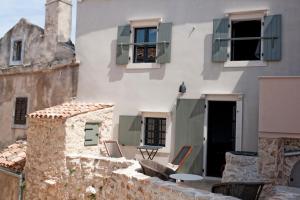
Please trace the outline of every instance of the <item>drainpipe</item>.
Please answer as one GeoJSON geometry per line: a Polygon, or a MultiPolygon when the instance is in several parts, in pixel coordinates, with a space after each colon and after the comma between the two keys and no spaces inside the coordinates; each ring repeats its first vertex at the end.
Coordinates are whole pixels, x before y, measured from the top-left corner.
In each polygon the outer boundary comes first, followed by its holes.
{"type": "Polygon", "coordinates": [[[18,200],[22,200],[23,196],[23,181],[24,177],[23,173],[17,173],[4,168],[0,167],[0,172],[4,173],[5,174],[10,176],[17,177],[19,180],[19,187],[18,196],[18,200]]]}

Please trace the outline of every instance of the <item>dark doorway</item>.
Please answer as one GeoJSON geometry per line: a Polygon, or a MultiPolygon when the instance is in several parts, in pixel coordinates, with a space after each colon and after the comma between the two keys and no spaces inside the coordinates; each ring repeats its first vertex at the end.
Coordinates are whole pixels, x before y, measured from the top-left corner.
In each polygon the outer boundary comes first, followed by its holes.
{"type": "Polygon", "coordinates": [[[235,151],[235,145],[236,129],[235,131],[236,123],[236,102],[230,101],[208,101],[208,126],[207,133],[208,137],[207,146],[207,157],[206,176],[217,177],[221,177],[225,166],[225,153],[229,151],[235,151]]]}

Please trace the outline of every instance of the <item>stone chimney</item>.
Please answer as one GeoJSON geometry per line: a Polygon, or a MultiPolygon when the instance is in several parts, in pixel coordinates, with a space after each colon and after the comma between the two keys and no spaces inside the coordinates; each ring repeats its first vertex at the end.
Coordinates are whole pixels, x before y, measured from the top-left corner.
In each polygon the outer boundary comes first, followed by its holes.
{"type": "Polygon", "coordinates": [[[60,42],[66,42],[70,39],[72,22],[72,0],[46,0],[46,8],[45,29],[45,39],[49,41],[48,42],[52,43],[53,42],[55,47],[55,43],[60,42]]]}

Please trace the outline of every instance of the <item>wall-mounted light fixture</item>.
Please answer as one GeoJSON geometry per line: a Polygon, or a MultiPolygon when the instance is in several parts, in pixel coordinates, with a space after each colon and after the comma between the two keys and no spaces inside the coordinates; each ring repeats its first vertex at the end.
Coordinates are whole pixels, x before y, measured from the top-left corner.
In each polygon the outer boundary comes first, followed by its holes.
{"type": "Polygon", "coordinates": [[[183,94],[186,93],[186,87],[183,81],[182,83],[179,87],[179,93],[183,94]]]}

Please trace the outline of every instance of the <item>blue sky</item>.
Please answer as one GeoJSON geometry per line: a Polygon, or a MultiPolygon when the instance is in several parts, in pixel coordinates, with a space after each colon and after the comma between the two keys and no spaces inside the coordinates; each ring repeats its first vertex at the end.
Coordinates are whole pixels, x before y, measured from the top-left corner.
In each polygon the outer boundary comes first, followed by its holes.
{"type": "MultiPolygon", "coordinates": [[[[45,1],[47,0],[25,0],[27,1],[21,0],[1,0],[0,13],[0,38],[12,27],[18,22],[21,17],[25,18],[30,21],[30,22],[38,25],[42,27],[44,27],[45,10],[45,1]]],[[[73,0],[73,20],[72,41],[74,41],[75,35],[75,28],[76,4],[76,0],[73,0]]]]}

